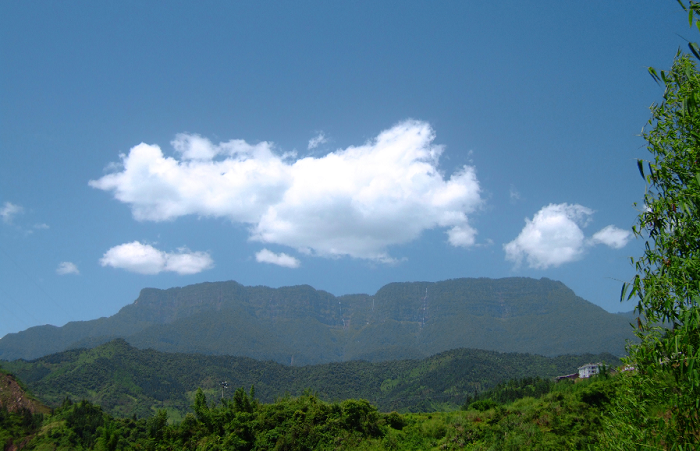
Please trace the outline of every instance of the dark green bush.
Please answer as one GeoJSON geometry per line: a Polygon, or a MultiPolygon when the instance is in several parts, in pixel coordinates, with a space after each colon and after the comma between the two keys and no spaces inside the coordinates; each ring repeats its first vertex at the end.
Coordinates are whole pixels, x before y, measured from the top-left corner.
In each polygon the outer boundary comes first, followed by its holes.
{"type": "Polygon", "coordinates": [[[472,402],[468,408],[480,411],[485,411],[496,407],[500,404],[490,399],[483,399],[472,402]]]}

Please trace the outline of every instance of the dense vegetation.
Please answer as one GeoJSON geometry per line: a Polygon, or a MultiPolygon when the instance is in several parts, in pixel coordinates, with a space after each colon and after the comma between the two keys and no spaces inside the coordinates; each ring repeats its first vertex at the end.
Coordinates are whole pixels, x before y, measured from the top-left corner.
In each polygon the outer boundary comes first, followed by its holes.
{"type": "Polygon", "coordinates": [[[179,449],[196,450],[303,450],[322,449],[407,450],[450,449],[486,450],[546,450],[583,449],[597,444],[601,427],[601,419],[620,382],[615,378],[600,377],[574,384],[569,382],[548,385],[549,389],[538,397],[523,397],[502,405],[491,399],[509,387],[525,387],[542,382],[534,379],[511,381],[490,392],[487,397],[463,411],[402,414],[394,412],[383,414],[365,400],[351,399],[336,403],[325,403],[309,391],[297,397],[284,396],[273,403],[260,403],[252,386],[249,391],[238,388],[233,395],[214,403],[199,389],[195,394],[191,413],[174,424],[163,409],[148,418],[116,418],[103,412],[101,408],[87,401],[74,403],[67,399],[48,416],[0,411],[0,433],[7,449],[12,443],[26,449],[78,450],[85,449],[108,450],[138,449],[153,450],[179,449]],[[483,407],[484,399],[491,403],[483,407]]]}
{"type": "MultiPolygon", "coordinates": [[[[642,208],[632,232],[646,241],[642,256],[633,260],[638,274],[631,283],[623,287],[622,298],[637,299],[639,345],[630,346],[629,363],[636,366],[637,371],[625,379],[604,420],[605,425],[602,443],[606,448],[623,450],[650,449],[687,450],[700,448],[700,373],[697,368],[700,350],[700,73],[697,68],[700,47],[691,41],[688,45],[693,54],[683,54],[679,48],[670,71],[649,70],[653,78],[664,87],[663,100],[650,106],[652,115],[644,134],[651,157],[648,161],[638,160],[638,168],[647,183],[642,208]],[[671,325],[666,328],[657,327],[661,321],[671,325]]],[[[689,26],[700,28],[700,3],[691,0],[688,5],[678,0],[688,14],[689,26]]]]}
{"type": "Polygon", "coordinates": [[[536,377],[527,377],[520,379],[513,379],[499,383],[494,387],[484,392],[480,393],[476,392],[472,395],[468,395],[463,407],[465,410],[469,408],[475,408],[478,410],[484,410],[499,404],[507,404],[526,397],[538,398],[550,392],[554,388],[555,383],[552,379],[536,377]]]}
{"type": "Polygon", "coordinates": [[[23,442],[25,438],[30,436],[42,426],[44,419],[43,414],[33,414],[29,409],[22,409],[12,412],[8,411],[4,405],[0,405],[0,446],[3,446],[3,449],[7,449],[8,445],[16,441],[23,442]]]}
{"type": "Polygon", "coordinates": [[[180,420],[190,408],[196,389],[200,386],[209,397],[221,392],[219,382],[226,381],[233,387],[255,385],[260,401],[270,402],[286,393],[298,395],[311,388],[319,398],[329,401],[357,398],[367,399],[384,411],[426,411],[459,409],[469,395],[482,393],[500,382],[532,376],[547,378],[574,372],[585,363],[602,361],[614,366],[620,362],[612,355],[561,356],[554,358],[533,355],[464,349],[452,350],[425,359],[373,363],[356,361],[301,367],[291,367],[272,362],[262,362],[242,357],[175,354],[136,349],[122,340],[116,340],[96,348],[68,351],[30,361],[1,362],[3,366],[25,381],[32,391],[51,406],[57,407],[66,396],[99,404],[112,415],[149,417],[158,409],[166,409],[171,418],[180,420]]]}
{"type": "Polygon", "coordinates": [[[246,287],[234,282],[205,283],[166,290],[144,289],[134,303],[126,306],[113,316],[90,321],[69,323],[62,327],[39,326],[0,338],[0,360],[31,359],[73,348],[93,347],[119,337],[141,349],[151,348],[161,351],[244,356],[291,365],[303,365],[355,360],[381,361],[422,358],[451,349],[469,348],[548,355],[608,352],[623,356],[625,340],[634,337],[627,317],[610,313],[578,297],[562,283],[546,279],[513,278],[495,279],[451,279],[440,282],[391,283],[383,287],[373,296],[362,294],[336,297],[308,286],[285,287],[277,289],[265,287],[246,287]]]}

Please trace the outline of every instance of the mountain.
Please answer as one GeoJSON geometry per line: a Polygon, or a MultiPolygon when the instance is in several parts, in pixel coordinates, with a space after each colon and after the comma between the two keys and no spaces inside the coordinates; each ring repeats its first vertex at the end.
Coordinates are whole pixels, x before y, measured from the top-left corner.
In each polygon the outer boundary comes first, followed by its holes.
{"type": "Polygon", "coordinates": [[[585,363],[602,361],[612,366],[619,366],[619,360],[611,354],[549,357],[535,355],[466,349],[451,350],[424,359],[379,362],[355,361],[296,367],[242,357],[171,353],[133,348],[121,338],[91,349],[69,350],[32,361],[17,360],[0,364],[23,380],[38,397],[53,406],[58,406],[68,396],[75,400],[84,399],[100,404],[107,412],[122,416],[150,416],[158,409],[167,409],[171,418],[178,419],[188,411],[197,388],[202,388],[210,399],[221,399],[220,381],[228,381],[230,388],[227,397],[237,388],[255,386],[256,397],[264,402],[271,402],[287,393],[297,396],[309,388],[325,401],[337,401],[350,398],[364,398],[375,404],[383,411],[426,411],[455,409],[465,402],[466,396],[488,389],[505,380],[534,376],[547,377],[571,373],[585,363]]]}
{"type": "Polygon", "coordinates": [[[67,323],[64,327],[38,326],[0,338],[0,360],[31,359],[73,348],[92,347],[121,337],[137,348],[163,351],[242,356],[296,365],[364,359],[370,361],[423,358],[446,350],[464,347],[498,351],[551,355],[609,352],[616,355],[624,354],[625,340],[634,338],[627,316],[612,314],[578,296],[562,283],[544,278],[464,279],[436,282],[391,283],[381,288],[375,295],[359,294],[338,297],[306,285],[274,289],[262,286],[247,287],[232,281],[200,284],[164,290],[144,288],[136,300],[111,317],[88,321],[67,323]]]}

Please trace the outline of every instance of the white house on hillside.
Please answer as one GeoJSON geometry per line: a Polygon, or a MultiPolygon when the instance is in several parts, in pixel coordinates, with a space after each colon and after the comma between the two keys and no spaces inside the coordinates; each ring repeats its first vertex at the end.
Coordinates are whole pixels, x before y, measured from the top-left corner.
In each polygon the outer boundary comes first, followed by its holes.
{"type": "Polygon", "coordinates": [[[600,368],[603,365],[600,363],[590,363],[579,367],[579,378],[588,378],[595,375],[599,374],[600,368]]]}

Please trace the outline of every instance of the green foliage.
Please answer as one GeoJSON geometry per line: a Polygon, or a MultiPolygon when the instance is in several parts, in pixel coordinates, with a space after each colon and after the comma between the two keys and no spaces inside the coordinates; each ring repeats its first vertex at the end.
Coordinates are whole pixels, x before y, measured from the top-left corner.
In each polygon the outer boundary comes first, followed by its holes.
{"type": "Polygon", "coordinates": [[[498,383],[496,386],[482,393],[476,393],[472,396],[468,395],[462,409],[472,408],[478,410],[487,410],[499,404],[506,404],[525,397],[539,398],[551,391],[555,383],[550,379],[535,376],[518,379],[512,379],[508,381],[498,383]]]}
{"type": "Polygon", "coordinates": [[[148,434],[150,438],[156,441],[160,441],[163,440],[168,420],[167,412],[164,410],[159,410],[152,418],[148,420],[148,434]]]}
{"type": "Polygon", "coordinates": [[[615,391],[614,387],[598,379],[582,388],[578,395],[581,401],[592,406],[602,406],[608,404],[614,396],[615,391]]]}
{"type": "Polygon", "coordinates": [[[96,442],[99,435],[97,430],[104,425],[104,415],[101,408],[92,404],[85,400],[72,405],[62,413],[62,417],[65,421],[66,426],[73,431],[77,438],[78,443],[85,448],[92,448],[96,442]]]}
{"type": "Polygon", "coordinates": [[[385,419],[388,425],[392,428],[397,430],[401,430],[407,423],[403,416],[394,411],[386,415],[385,419]]]}
{"type": "Polygon", "coordinates": [[[233,405],[235,410],[239,412],[245,412],[252,413],[254,407],[244,389],[241,387],[236,390],[233,397],[233,405]]]}
{"type": "MultiPolygon", "coordinates": [[[[130,449],[157,450],[409,450],[441,449],[446,450],[554,450],[583,449],[596,443],[601,414],[608,404],[584,401],[586,393],[614,391],[616,380],[599,378],[575,384],[557,384],[556,389],[538,399],[527,397],[510,404],[496,405],[489,409],[415,414],[381,413],[365,399],[349,399],[339,403],[325,403],[310,392],[298,397],[283,397],[270,404],[254,402],[243,389],[238,390],[240,403],[225,400],[217,405],[209,403],[203,389],[196,392],[193,408],[195,415],[189,414],[179,423],[169,424],[166,412],[161,410],[148,419],[114,418],[102,412],[101,408],[84,401],[73,403],[67,400],[50,415],[38,418],[44,421],[27,428],[0,429],[14,443],[22,443],[25,450],[101,450],[118,451],[130,449]]],[[[11,422],[21,423],[21,413],[12,413],[11,422]]]]}
{"type": "Polygon", "coordinates": [[[180,422],[193,404],[204,406],[196,402],[198,386],[211,399],[218,399],[221,393],[217,381],[228,380],[232,386],[256,388],[246,398],[242,389],[234,391],[232,401],[239,411],[249,411],[256,400],[270,402],[287,393],[300,396],[307,389],[313,390],[320,398],[330,401],[354,398],[368,399],[383,411],[426,411],[458,409],[475,391],[481,393],[509,379],[523,379],[523,387],[505,386],[497,399],[501,403],[514,399],[516,392],[526,396],[537,396],[534,387],[545,383],[544,379],[573,372],[582,364],[592,361],[615,363],[617,359],[610,355],[561,356],[554,358],[533,355],[464,349],[451,350],[426,359],[374,363],[357,361],[302,367],[292,367],[240,357],[173,354],[134,348],[120,339],[89,350],[70,351],[41,358],[31,362],[20,360],[2,364],[24,380],[33,391],[50,405],[56,407],[68,396],[99,404],[111,415],[149,417],[159,409],[166,409],[171,419],[180,422]],[[525,379],[529,376],[538,376],[543,379],[525,379]]]}
{"type": "MultiPolygon", "coordinates": [[[[167,411],[159,410],[148,419],[116,418],[104,413],[101,408],[86,401],[74,403],[67,398],[50,415],[34,416],[25,412],[8,412],[0,410],[0,438],[4,444],[21,444],[28,450],[201,450],[421,450],[580,450],[598,446],[602,449],[620,449],[609,435],[601,434],[603,422],[627,403],[642,408],[627,429],[618,429],[618,439],[651,439],[665,405],[651,403],[649,398],[641,398],[642,404],[624,394],[628,391],[640,392],[635,373],[625,372],[614,375],[602,375],[587,379],[544,385],[538,378],[523,378],[500,384],[483,395],[510,398],[513,391],[520,393],[550,390],[537,398],[526,396],[511,402],[497,403],[487,396],[473,403],[470,409],[458,411],[422,413],[380,413],[375,406],[362,398],[330,403],[322,401],[310,389],[298,397],[284,396],[271,403],[259,402],[240,387],[231,397],[216,404],[207,399],[206,390],[195,390],[192,400],[192,413],[185,415],[181,421],[169,423],[167,411]]],[[[663,381],[656,381],[644,390],[663,389],[663,381]]],[[[212,390],[213,397],[219,397],[219,391],[212,390]]]]}
{"type": "Polygon", "coordinates": [[[498,404],[488,398],[474,403],[474,407],[462,412],[436,412],[429,414],[405,414],[407,425],[400,431],[389,431],[381,442],[383,446],[369,449],[409,449],[422,450],[426,449],[509,450],[552,450],[585,449],[596,444],[602,416],[608,404],[590,404],[582,400],[582,394],[597,384],[604,386],[594,390],[613,390],[616,380],[595,378],[577,383],[566,383],[556,384],[551,391],[537,399],[528,396],[511,403],[498,404]]]}
{"type": "MultiPolygon", "coordinates": [[[[638,161],[638,168],[648,185],[637,224],[633,228],[634,235],[647,239],[643,256],[633,260],[638,274],[630,285],[623,287],[622,297],[637,298],[636,312],[640,315],[638,335],[642,340],[640,344],[631,348],[630,363],[636,366],[637,372],[625,378],[621,393],[608,420],[605,443],[615,449],[636,449],[641,446],[650,446],[659,449],[688,449],[700,445],[700,374],[698,370],[698,351],[700,347],[700,203],[700,75],[692,55],[682,54],[679,49],[670,72],[649,70],[653,78],[664,87],[663,101],[651,106],[650,129],[643,134],[652,158],[648,162],[638,161]],[[659,327],[661,323],[670,324],[668,328],[659,327]]],[[[688,13],[691,27],[700,15],[700,3],[691,1],[689,6],[679,2],[688,13]]],[[[698,58],[698,46],[690,42],[689,49],[698,58]]]]}
{"type": "Polygon", "coordinates": [[[652,376],[648,373],[637,372],[622,374],[619,378],[616,394],[611,400],[609,410],[603,420],[604,427],[601,433],[601,450],[624,450],[651,449],[665,449],[658,431],[666,429],[665,419],[668,405],[666,397],[670,385],[662,383],[657,374],[652,376]]]}
{"type": "Polygon", "coordinates": [[[29,410],[25,408],[20,409],[14,412],[9,412],[5,406],[0,403],[0,446],[7,450],[11,445],[18,440],[15,439],[27,436],[35,432],[41,425],[43,421],[43,414],[34,414],[29,410]]]}
{"type": "Polygon", "coordinates": [[[482,412],[496,407],[499,405],[496,401],[487,398],[487,399],[478,400],[470,403],[468,407],[475,410],[482,411],[482,412]]]}

